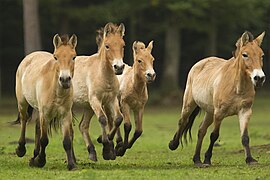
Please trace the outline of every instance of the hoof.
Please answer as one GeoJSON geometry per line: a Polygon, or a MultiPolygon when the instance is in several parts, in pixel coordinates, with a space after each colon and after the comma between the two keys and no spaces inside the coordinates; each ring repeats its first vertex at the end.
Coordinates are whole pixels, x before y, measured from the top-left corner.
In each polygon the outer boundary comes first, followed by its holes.
{"type": "Polygon", "coordinates": [[[116,158],[116,153],[114,148],[114,144],[113,141],[110,141],[109,146],[110,144],[110,158],[111,160],[115,160],[116,158]]]}
{"type": "Polygon", "coordinates": [[[258,161],[251,157],[247,157],[246,160],[246,164],[250,165],[254,165],[258,164],[258,161]]]}
{"type": "Polygon", "coordinates": [[[205,166],[211,166],[211,162],[212,161],[208,160],[205,159],[203,163],[205,166]]]}
{"type": "Polygon", "coordinates": [[[45,158],[43,159],[39,158],[39,156],[35,157],[37,158],[31,158],[29,162],[29,166],[32,167],[40,167],[40,168],[44,167],[46,163],[46,159],[45,158]]]}
{"type": "Polygon", "coordinates": [[[169,149],[172,150],[172,151],[177,149],[179,145],[179,144],[178,140],[176,143],[174,140],[171,140],[169,144],[169,149]]]}
{"type": "Polygon", "coordinates": [[[103,149],[102,153],[104,161],[105,160],[110,160],[111,158],[110,149],[110,145],[106,143],[107,144],[103,144],[103,149]]]}
{"type": "Polygon", "coordinates": [[[102,143],[102,135],[100,135],[97,139],[98,144],[99,143],[102,143]]]}
{"type": "Polygon", "coordinates": [[[16,153],[18,157],[22,157],[26,154],[26,150],[25,146],[18,146],[16,149],[16,153]]]}
{"type": "Polygon", "coordinates": [[[116,156],[123,156],[125,154],[126,150],[126,149],[123,142],[119,142],[119,144],[118,142],[115,148],[116,154],[116,156]]]}
{"type": "Polygon", "coordinates": [[[78,169],[77,168],[75,164],[68,164],[67,167],[69,171],[73,171],[78,169]]]}
{"type": "Polygon", "coordinates": [[[197,162],[193,164],[196,166],[194,167],[201,168],[205,168],[211,166],[207,164],[203,164],[202,162],[197,162]]]}
{"type": "Polygon", "coordinates": [[[96,152],[93,152],[89,154],[89,159],[95,162],[97,162],[97,157],[96,152]]]}

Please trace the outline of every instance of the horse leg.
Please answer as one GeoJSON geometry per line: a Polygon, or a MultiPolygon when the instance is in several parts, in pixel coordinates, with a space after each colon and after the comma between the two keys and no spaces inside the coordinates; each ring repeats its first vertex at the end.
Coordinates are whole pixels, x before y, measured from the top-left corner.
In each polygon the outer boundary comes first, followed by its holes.
{"type": "Polygon", "coordinates": [[[70,111],[67,116],[63,119],[62,132],[63,130],[63,146],[65,150],[67,156],[67,160],[68,164],[67,166],[68,170],[72,170],[76,168],[75,161],[74,157],[75,157],[73,153],[73,146],[72,135],[73,131],[72,124],[72,115],[70,111]]]}
{"type": "Polygon", "coordinates": [[[213,149],[214,144],[218,138],[219,136],[220,126],[222,121],[224,117],[223,117],[219,115],[217,114],[219,113],[215,113],[214,116],[213,123],[214,121],[214,128],[210,136],[210,143],[208,148],[205,154],[204,165],[205,166],[210,166],[211,164],[212,151],[213,149]]]}
{"type": "Polygon", "coordinates": [[[87,148],[89,155],[89,159],[93,161],[97,161],[97,157],[95,148],[93,144],[88,131],[89,131],[89,125],[94,114],[93,110],[90,107],[89,111],[88,109],[86,110],[85,108],[82,119],[79,125],[80,131],[81,132],[87,148]]]}
{"type": "Polygon", "coordinates": [[[40,112],[40,133],[41,131],[39,142],[40,140],[40,146],[41,148],[39,154],[33,159],[35,160],[30,160],[30,161],[29,165],[32,166],[39,167],[43,167],[46,163],[46,157],[45,150],[49,142],[48,136],[47,133],[47,126],[45,121],[46,121],[44,117],[42,112],[40,112]]]}
{"type": "MultiPolygon", "coordinates": [[[[169,144],[169,148],[172,150],[174,150],[178,148],[179,144],[180,138],[182,139],[182,136],[185,128],[188,122],[189,118],[189,117],[195,109],[197,105],[196,105],[195,101],[194,101],[189,87],[188,89],[186,89],[184,97],[182,111],[180,120],[178,122],[178,129],[173,138],[170,142],[169,144]]],[[[181,141],[182,143],[182,140],[181,141]]]]}
{"type": "Polygon", "coordinates": [[[239,112],[238,117],[239,115],[240,129],[242,141],[242,144],[245,150],[246,158],[246,163],[249,164],[257,164],[258,162],[257,160],[252,157],[249,145],[248,125],[249,120],[252,114],[252,109],[250,108],[248,109],[243,109],[239,112]]]}
{"type": "Polygon", "coordinates": [[[121,106],[124,119],[124,143],[118,143],[116,151],[116,155],[119,156],[123,156],[125,153],[128,146],[129,138],[129,134],[131,130],[130,113],[130,109],[128,105],[129,104],[127,104],[123,102],[122,101],[122,106],[121,106]]]}
{"type": "Polygon", "coordinates": [[[136,140],[140,137],[143,131],[142,128],[142,121],[144,108],[139,109],[138,111],[134,111],[134,116],[135,124],[136,128],[133,136],[129,142],[127,148],[130,149],[133,145],[136,140]]]}
{"type": "Polygon", "coordinates": [[[107,129],[107,118],[104,111],[103,111],[101,102],[94,96],[93,95],[90,99],[90,103],[93,110],[98,118],[100,124],[102,129],[102,138],[103,150],[102,155],[103,153],[103,158],[106,160],[110,160],[110,151],[111,147],[109,142],[109,138],[108,137],[106,127],[107,129]]]}
{"type": "MultiPolygon", "coordinates": [[[[115,115],[115,118],[114,122],[113,127],[110,131],[109,138],[111,140],[113,140],[114,137],[117,131],[117,130],[121,124],[123,120],[123,117],[121,112],[120,111],[119,102],[118,104],[118,100],[119,99],[115,98],[114,102],[111,107],[112,108],[110,109],[115,111],[111,113],[114,113],[112,114],[115,115]]],[[[111,116],[113,117],[114,117],[114,116],[111,116]]]]}
{"type": "Polygon", "coordinates": [[[34,155],[30,160],[29,164],[31,167],[31,164],[33,164],[34,159],[37,157],[40,151],[40,137],[41,133],[40,128],[40,123],[38,118],[36,119],[35,134],[35,147],[33,155],[34,155]]]}
{"type": "Polygon", "coordinates": [[[27,102],[23,97],[21,101],[18,97],[18,107],[20,119],[21,127],[21,132],[20,137],[18,141],[18,147],[16,149],[16,153],[18,157],[23,157],[25,155],[26,151],[25,144],[26,144],[25,135],[26,130],[27,114],[27,110],[28,104],[27,102]]]}
{"type": "Polygon", "coordinates": [[[193,157],[193,161],[195,165],[195,166],[200,167],[204,166],[203,165],[201,161],[200,155],[202,143],[205,135],[209,126],[212,124],[213,120],[213,115],[209,113],[206,112],[204,119],[200,125],[198,132],[198,137],[195,153],[193,157]]]}

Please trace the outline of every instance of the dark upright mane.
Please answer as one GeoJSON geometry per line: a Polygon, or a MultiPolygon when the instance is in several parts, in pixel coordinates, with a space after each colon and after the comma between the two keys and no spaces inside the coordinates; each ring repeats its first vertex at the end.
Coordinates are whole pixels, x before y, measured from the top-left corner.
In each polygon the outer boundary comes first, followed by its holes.
{"type": "MultiPolygon", "coordinates": [[[[101,45],[101,44],[103,40],[104,32],[104,27],[102,27],[96,31],[97,33],[96,39],[96,43],[98,47],[99,50],[101,45]]],[[[118,33],[118,28],[119,26],[115,24],[111,23],[109,23],[109,32],[108,30],[107,34],[113,33],[112,34],[118,33]]]]}

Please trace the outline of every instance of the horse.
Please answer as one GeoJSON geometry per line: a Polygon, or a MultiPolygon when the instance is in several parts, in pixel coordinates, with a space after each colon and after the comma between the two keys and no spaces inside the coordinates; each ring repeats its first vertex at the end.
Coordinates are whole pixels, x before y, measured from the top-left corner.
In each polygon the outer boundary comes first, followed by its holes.
{"type": "Polygon", "coordinates": [[[132,67],[126,65],[123,74],[118,76],[120,84],[120,93],[119,98],[121,111],[123,115],[124,119],[124,143],[121,136],[120,130],[118,128],[116,143],[117,141],[116,150],[116,156],[124,156],[126,149],[130,149],[134,143],[141,135],[143,131],[142,126],[142,121],[145,104],[147,103],[148,97],[147,83],[151,83],[155,80],[156,74],[153,67],[154,58],[151,53],[153,46],[153,41],[150,42],[146,48],[144,43],[137,41],[133,42],[133,51],[134,63],[132,67]],[[134,119],[136,128],[133,136],[129,142],[129,134],[131,130],[130,114],[130,110],[132,110],[134,114],[134,119]]]}
{"type": "Polygon", "coordinates": [[[119,92],[119,83],[116,75],[122,74],[124,67],[123,59],[124,53],[124,47],[125,43],[123,39],[125,29],[124,24],[116,25],[112,23],[107,23],[104,28],[98,29],[99,47],[98,52],[91,56],[80,56],[76,57],[75,72],[73,81],[74,85],[74,104],[84,107],[84,112],[79,127],[85,142],[89,155],[89,159],[93,161],[97,161],[96,151],[89,134],[89,125],[94,113],[97,116],[102,129],[102,136],[101,140],[103,144],[103,158],[106,160],[114,160],[116,157],[112,140],[123,119],[119,106],[117,106],[117,96],[119,92]],[[107,133],[107,125],[110,127],[111,131],[107,133]]]}
{"type": "Polygon", "coordinates": [[[74,72],[74,60],[76,56],[75,48],[77,44],[77,35],[72,35],[70,39],[66,36],[61,37],[57,34],[53,37],[54,53],[52,53],[41,51],[36,51],[26,56],[19,65],[16,74],[16,95],[18,106],[19,116],[21,124],[21,133],[16,150],[16,154],[20,157],[24,156],[26,152],[25,143],[26,122],[32,112],[29,115],[29,106],[39,112],[39,118],[37,118],[36,124],[35,145],[34,154],[29,163],[30,166],[39,167],[43,167],[46,163],[46,158],[45,149],[49,142],[48,135],[52,126],[62,125],[63,139],[63,144],[67,157],[67,168],[70,170],[76,168],[73,146],[73,140],[72,117],[71,109],[73,102],[73,92],[72,79],[74,72]],[[48,125],[52,125],[49,128],[48,125]]]}
{"type": "Polygon", "coordinates": [[[248,124],[252,114],[252,109],[255,93],[255,88],[261,87],[265,81],[265,75],[262,69],[263,65],[263,56],[264,54],[260,46],[265,34],[264,32],[254,39],[253,35],[248,32],[244,32],[237,42],[235,52],[233,53],[233,57],[228,60],[216,57],[212,57],[206,58],[196,63],[191,69],[188,74],[186,88],[184,93],[181,117],[178,123],[178,129],[173,138],[170,142],[168,147],[172,150],[176,150],[179,145],[180,138],[183,146],[182,140],[183,138],[187,144],[187,135],[188,131],[191,139],[191,129],[196,116],[197,116],[201,109],[206,112],[203,120],[200,125],[198,132],[198,136],[196,148],[193,158],[194,165],[200,167],[206,167],[211,165],[212,150],[215,142],[218,138],[222,120],[226,117],[234,115],[238,115],[240,125],[240,129],[242,144],[245,150],[247,164],[256,164],[257,160],[252,157],[249,145],[248,124]],[[203,164],[200,157],[200,153],[203,140],[208,128],[214,122],[214,128],[210,136],[210,144],[205,154],[205,158],[203,164]]]}

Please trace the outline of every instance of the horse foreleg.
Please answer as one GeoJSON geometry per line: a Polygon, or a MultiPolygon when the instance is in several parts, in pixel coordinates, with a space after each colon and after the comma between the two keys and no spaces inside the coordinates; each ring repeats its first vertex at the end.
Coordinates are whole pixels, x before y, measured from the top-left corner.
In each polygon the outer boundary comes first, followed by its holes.
{"type": "Polygon", "coordinates": [[[89,126],[92,118],[94,114],[93,110],[92,109],[86,110],[85,108],[84,113],[82,119],[79,125],[80,131],[81,132],[87,148],[89,155],[89,159],[93,161],[97,161],[97,157],[95,148],[90,137],[89,130],[89,126]]]}
{"type": "Polygon", "coordinates": [[[252,157],[249,145],[248,125],[249,120],[252,114],[252,109],[250,108],[248,109],[242,109],[239,113],[238,115],[240,124],[240,130],[241,134],[242,144],[245,150],[246,156],[246,163],[249,164],[257,164],[258,162],[257,160],[252,157]]]}
{"type": "Polygon", "coordinates": [[[214,129],[211,134],[210,137],[210,143],[208,148],[205,154],[204,165],[205,166],[210,166],[211,164],[212,152],[214,144],[218,138],[219,136],[220,126],[223,119],[223,117],[221,117],[216,114],[214,116],[213,122],[214,120],[214,129]]]}
{"type": "Polygon", "coordinates": [[[110,155],[111,149],[111,147],[109,139],[107,133],[107,118],[105,112],[103,111],[101,102],[94,96],[93,95],[90,99],[90,104],[93,110],[98,118],[100,124],[102,129],[102,138],[103,150],[102,155],[103,153],[103,158],[106,160],[110,160],[111,158],[111,153],[110,155]]]}
{"type": "Polygon", "coordinates": [[[123,102],[122,101],[121,107],[123,115],[124,121],[124,143],[120,142],[119,141],[116,147],[116,155],[119,156],[123,156],[125,153],[128,146],[129,138],[129,134],[131,130],[130,114],[130,110],[128,104],[127,104],[123,102]]]}
{"type": "Polygon", "coordinates": [[[63,144],[67,157],[67,161],[68,163],[67,168],[70,170],[74,170],[72,169],[76,168],[75,162],[75,158],[73,148],[73,142],[72,138],[73,134],[72,121],[72,115],[70,111],[67,116],[63,119],[62,129],[63,133],[63,144]]]}
{"type": "Polygon", "coordinates": [[[117,98],[115,98],[115,100],[112,106],[111,105],[111,110],[114,110],[113,115],[115,115],[115,119],[114,122],[113,127],[110,131],[109,138],[109,140],[113,140],[114,137],[117,131],[123,120],[123,117],[121,112],[120,111],[119,103],[118,102],[117,98]]]}
{"type": "Polygon", "coordinates": [[[195,153],[193,157],[194,164],[199,167],[201,167],[203,165],[201,161],[200,155],[202,143],[205,135],[207,131],[207,128],[212,124],[213,120],[213,115],[206,112],[204,119],[201,124],[198,131],[198,137],[195,153]]]}
{"type": "Polygon", "coordinates": [[[141,109],[137,111],[134,111],[134,116],[135,124],[136,128],[133,136],[129,142],[127,148],[129,148],[130,149],[138,138],[140,137],[143,131],[142,128],[142,121],[144,108],[141,109]]]}
{"type": "Polygon", "coordinates": [[[43,167],[46,163],[46,157],[45,150],[49,142],[49,141],[47,133],[47,125],[44,117],[42,112],[40,112],[40,137],[39,141],[41,149],[40,150],[39,154],[32,160],[31,159],[29,164],[30,166],[43,167]]]}

